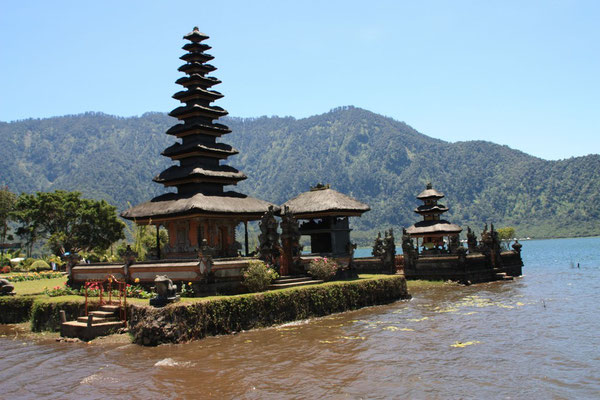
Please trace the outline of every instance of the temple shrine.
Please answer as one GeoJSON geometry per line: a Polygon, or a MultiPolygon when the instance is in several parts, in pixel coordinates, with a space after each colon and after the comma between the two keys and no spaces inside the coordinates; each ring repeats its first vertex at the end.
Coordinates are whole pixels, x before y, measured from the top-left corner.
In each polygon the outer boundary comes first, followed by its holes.
{"type": "Polygon", "coordinates": [[[288,208],[295,219],[304,221],[299,227],[300,235],[309,236],[311,245],[311,253],[325,255],[346,255],[351,252],[350,248],[351,244],[350,237],[349,216],[359,216],[370,210],[369,206],[348,196],[331,189],[329,185],[323,185],[319,184],[309,190],[288,201],[282,205],[282,209],[288,208]]]}
{"type": "Polygon", "coordinates": [[[169,232],[169,242],[157,258],[195,258],[203,242],[218,257],[236,256],[241,248],[235,237],[236,227],[243,222],[246,228],[245,246],[248,253],[247,222],[260,219],[272,204],[237,192],[224,190],[224,186],[234,185],[248,177],[231,166],[221,164],[222,160],[239,153],[231,146],[216,140],[232,131],[226,126],[215,121],[228,114],[225,109],[210,104],[224,96],[211,88],[221,82],[209,74],[217,69],[208,63],[214,57],[204,52],[212,48],[203,42],[209,38],[195,27],[192,32],[184,36],[188,43],[182,47],[188,52],[179,58],[185,62],[178,70],[188,75],[175,81],[184,88],[172,96],[184,104],[174,109],[169,115],[182,121],[165,132],[181,140],[164,150],[161,154],[177,163],[154,177],[153,181],[178,191],[164,194],[144,203],[137,205],[122,213],[122,217],[133,221],[137,224],[150,224],[156,226],[158,239],[158,228],[163,225],[169,232]]]}
{"type": "Polygon", "coordinates": [[[428,183],[425,190],[418,195],[417,199],[421,200],[424,204],[417,207],[414,212],[422,216],[423,220],[413,225],[406,230],[410,237],[416,239],[416,244],[417,248],[422,247],[424,252],[439,252],[444,250],[444,240],[446,237],[449,247],[458,245],[459,241],[458,238],[462,228],[439,217],[450,209],[442,204],[438,204],[439,200],[446,196],[433,188],[431,183],[428,183]],[[418,243],[421,238],[421,244],[418,243]]]}

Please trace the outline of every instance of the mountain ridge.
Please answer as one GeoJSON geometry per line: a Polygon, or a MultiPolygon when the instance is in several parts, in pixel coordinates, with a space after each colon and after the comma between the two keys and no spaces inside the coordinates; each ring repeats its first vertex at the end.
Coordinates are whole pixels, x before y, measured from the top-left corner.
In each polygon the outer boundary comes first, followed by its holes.
{"type": "MultiPolygon", "coordinates": [[[[226,164],[239,168],[250,177],[235,190],[280,204],[302,192],[318,182],[329,183],[336,189],[371,205],[372,210],[352,223],[358,237],[365,240],[377,231],[392,226],[398,229],[416,222],[419,217],[411,211],[417,206],[416,196],[429,181],[447,196],[445,202],[450,208],[448,219],[458,224],[479,227],[485,222],[516,226],[518,234],[542,237],[599,234],[597,205],[600,182],[594,171],[600,170],[600,155],[595,154],[558,160],[545,160],[508,147],[483,140],[450,142],[424,135],[405,123],[356,107],[346,106],[304,118],[265,116],[253,118],[227,117],[219,119],[234,131],[220,140],[240,150],[240,154],[227,160],[226,164]]],[[[149,112],[137,117],[120,117],[101,113],[89,113],[0,123],[0,135],[4,141],[0,153],[1,184],[7,184],[14,192],[61,189],[82,191],[85,196],[110,201],[121,210],[166,192],[151,178],[173,163],[159,154],[176,141],[164,132],[177,121],[163,113],[149,112]]]]}

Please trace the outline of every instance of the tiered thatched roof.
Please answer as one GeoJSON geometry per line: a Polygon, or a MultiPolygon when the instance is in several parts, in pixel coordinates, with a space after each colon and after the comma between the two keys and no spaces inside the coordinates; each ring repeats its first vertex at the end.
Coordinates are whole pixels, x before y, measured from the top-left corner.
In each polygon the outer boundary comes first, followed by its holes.
{"type": "Polygon", "coordinates": [[[232,131],[226,126],[215,121],[228,113],[223,108],[210,104],[224,95],[210,88],[221,81],[207,74],[217,69],[206,62],[214,58],[205,52],[210,46],[200,43],[209,38],[195,27],[192,32],[183,37],[190,42],[182,47],[188,52],[180,58],[187,62],[178,69],[188,75],[175,81],[185,89],[176,93],[173,97],[185,104],[173,110],[169,115],[182,121],[165,132],[181,140],[163,151],[163,155],[170,158],[180,164],[171,166],[154,177],[154,181],[168,187],[177,187],[177,193],[167,193],[130,209],[121,214],[124,218],[133,219],[141,223],[147,223],[151,220],[167,219],[172,217],[197,215],[208,216],[235,216],[240,219],[259,219],[273,204],[231,191],[225,192],[223,186],[236,184],[240,181],[246,179],[246,175],[231,166],[219,164],[223,160],[239,152],[229,145],[217,142],[217,138],[232,131]]]}
{"type": "Polygon", "coordinates": [[[221,217],[233,216],[243,219],[253,220],[258,219],[268,210],[269,206],[275,206],[268,202],[238,193],[230,191],[216,195],[210,195],[201,193],[186,195],[171,193],[164,194],[144,203],[138,205],[122,213],[122,217],[141,223],[146,223],[152,220],[157,222],[162,219],[180,216],[196,216],[221,217]]]}

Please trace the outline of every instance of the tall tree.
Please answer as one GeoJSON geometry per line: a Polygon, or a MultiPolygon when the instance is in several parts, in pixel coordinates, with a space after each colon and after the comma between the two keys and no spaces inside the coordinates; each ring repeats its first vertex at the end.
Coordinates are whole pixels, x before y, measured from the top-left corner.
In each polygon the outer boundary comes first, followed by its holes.
{"type": "Polygon", "coordinates": [[[10,235],[8,235],[9,230],[8,223],[11,218],[12,214],[15,204],[17,198],[15,194],[9,191],[7,186],[3,186],[5,187],[0,188],[0,249],[1,253],[0,254],[4,255],[4,246],[8,237],[10,241],[10,235]]]}
{"type": "Polygon", "coordinates": [[[48,245],[54,254],[63,255],[67,252],[89,251],[94,249],[105,250],[114,242],[124,238],[124,223],[117,218],[116,208],[103,200],[99,201],[81,198],[81,193],[58,190],[52,193],[38,192],[34,195],[22,193],[17,202],[15,215],[20,226],[18,233],[24,236],[30,248],[37,239],[46,239],[48,245]]]}

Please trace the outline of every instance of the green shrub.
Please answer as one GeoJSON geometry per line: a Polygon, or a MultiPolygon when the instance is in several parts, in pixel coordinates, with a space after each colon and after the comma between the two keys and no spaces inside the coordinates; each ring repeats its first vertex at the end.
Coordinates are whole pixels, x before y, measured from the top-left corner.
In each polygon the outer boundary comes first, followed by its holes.
{"type": "Polygon", "coordinates": [[[386,304],[397,300],[410,298],[404,277],[396,275],[372,279],[334,282],[326,284],[220,298],[208,301],[197,302],[190,304],[178,303],[162,308],[132,306],[129,329],[135,343],[146,345],[157,345],[161,343],[180,343],[215,335],[226,334],[325,315],[381,304],[386,304]]]}
{"type": "Polygon", "coordinates": [[[36,272],[45,271],[50,271],[51,267],[48,263],[43,260],[36,260],[30,265],[29,270],[32,271],[38,271],[36,272]]]}
{"type": "Polygon", "coordinates": [[[33,258],[27,258],[23,260],[13,268],[13,270],[18,271],[22,271],[26,272],[30,270],[30,266],[37,260],[33,258]]]}
{"type": "Polygon", "coordinates": [[[0,324],[11,324],[24,322],[30,319],[31,308],[34,301],[34,297],[24,296],[2,296],[0,299],[0,324]]]}
{"type": "Polygon", "coordinates": [[[242,283],[250,292],[257,292],[266,290],[273,280],[278,278],[278,274],[274,270],[270,268],[262,261],[253,260],[249,262],[249,265],[247,269],[244,273],[242,283]]]}
{"type": "MultiPolygon", "coordinates": [[[[49,330],[52,331],[56,331],[60,330],[61,319],[60,318],[60,310],[64,310],[66,314],[67,320],[74,320],[79,316],[84,315],[85,307],[85,303],[81,300],[76,301],[70,300],[56,302],[41,300],[35,300],[31,309],[31,330],[36,332],[49,330]]],[[[93,308],[97,307],[97,303],[90,303],[88,307],[93,308]]]]}
{"type": "Polygon", "coordinates": [[[311,261],[309,267],[308,271],[310,275],[317,279],[327,281],[333,278],[339,269],[339,265],[333,260],[325,258],[316,258],[311,261]]]}

